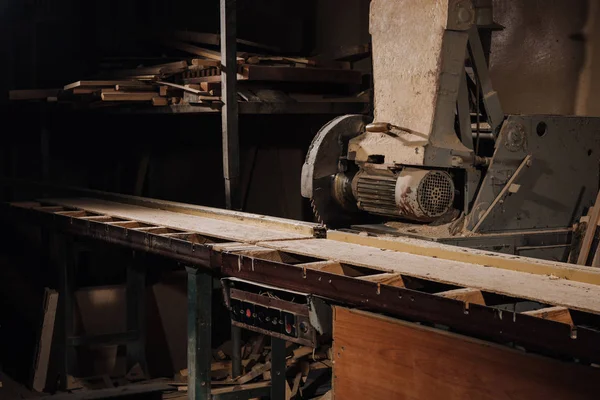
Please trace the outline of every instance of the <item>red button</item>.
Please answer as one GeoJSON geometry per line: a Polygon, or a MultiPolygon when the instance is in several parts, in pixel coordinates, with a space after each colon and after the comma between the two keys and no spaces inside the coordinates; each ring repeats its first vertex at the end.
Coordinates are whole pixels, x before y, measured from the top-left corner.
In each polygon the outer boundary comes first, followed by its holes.
{"type": "Polygon", "coordinates": [[[289,334],[291,334],[292,330],[292,328],[291,324],[287,323],[289,324],[286,324],[286,332],[289,334]]]}
{"type": "Polygon", "coordinates": [[[252,315],[252,313],[250,309],[247,309],[246,311],[246,315],[249,319],[252,315]]]}

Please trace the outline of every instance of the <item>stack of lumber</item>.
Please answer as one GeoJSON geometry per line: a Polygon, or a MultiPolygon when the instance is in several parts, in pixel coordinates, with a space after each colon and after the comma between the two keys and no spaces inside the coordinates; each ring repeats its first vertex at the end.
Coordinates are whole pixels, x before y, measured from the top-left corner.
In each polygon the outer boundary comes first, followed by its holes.
{"type": "MultiPolygon", "coordinates": [[[[211,383],[213,390],[242,390],[247,387],[261,385],[270,385],[271,375],[271,351],[267,337],[258,334],[242,347],[242,376],[232,378],[231,341],[226,342],[213,352],[213,360],[211,371],[212,379],[211,383]]],[[[301,346],[287,342],[286,347],[287,351],[286,362],[286,400],[305,398],[312,398],[311,393],[315,392],[317,388],[322,382],[313,378],[310,374],[332,369],[330,347],[323,347],[316,349],[305,346],[301,346]]],[[[177,386],[182,398],[187,390],[188,369],[183,369],[176,376],[173,385],[177,386]]],[[[173,394],[167,397],[179,397],[173,394]]]]}
{"type": "MultiPolygon", "coordinates": [[[[95,79],[75,81],[57,89],[10,91],[10,100],[40,100],[66,102],[88,105],[102,103],[107,105],[123,102],[137,102],[161,106],[177,104],[212,105],[220,102],[221,58],[218,35],[185,31],[178,31],[161,38],[161,44],[179,56],[166,63],[156,59],[145,60],[148,65],[131,66],[139,60],[127,59],[108,65],[112,68],[100,72],[95,79]]],[[[238,40],[239,45],[259,52],[238,52],[238,61],[239,101],[285,102],[298,101],[331,101],[336,98],[345,101],[369,101],[364,97],[358,97],[362,80],[361,72],[351,69],[351,64],[346,55],[338,60],[321,56],[313,57],[286,56],[278,53],[278,49],[244,40],[238,40]]],[[[358,56],[363,56],[366,51],[360,47],[358,56]]]]}

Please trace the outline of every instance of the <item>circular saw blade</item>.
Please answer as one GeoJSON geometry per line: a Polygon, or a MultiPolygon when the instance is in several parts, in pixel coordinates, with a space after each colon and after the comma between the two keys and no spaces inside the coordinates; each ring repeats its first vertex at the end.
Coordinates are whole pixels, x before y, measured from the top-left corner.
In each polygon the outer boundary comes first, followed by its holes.
{"type": "Polygon", "coordinates": [[[363,132],[365,125],[371,121],[368,117],[361,115],[346,115],[334,119],[321,128],[310,146],[302,171],[302,193],[303,197],[310,199],[313,212],[320,223],[331,228],[338,228],[360,222],[362,213],[345,209],[335,200],[333,194],[334,177],[339,171],[340,158],[346,155],[347,144],[350,140],[363,132]]]}

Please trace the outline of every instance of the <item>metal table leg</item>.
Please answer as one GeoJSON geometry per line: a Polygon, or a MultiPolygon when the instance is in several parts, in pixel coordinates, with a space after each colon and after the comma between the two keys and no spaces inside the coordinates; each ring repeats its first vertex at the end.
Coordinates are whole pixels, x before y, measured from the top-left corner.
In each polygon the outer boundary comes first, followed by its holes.
{"type": "Polygon", "coordinates": [[[211,398],[211,366],[212,354],[211,350],[212,316],[212,276],[193,267],[186,267],[188,275],[188,400],[207,400],[211,398]]]}
{"type": "Polygon", "coordinates": [[[59,302],[62,326],[60,330],[60,345],[63,356],[61,362],[60,375],[61,389],[68,389],[69,375],[74,373],[76,366],[76,354],[75,349],[70,343],[70,338],[74,336],[74,302],[73,298],[75,289],[74,276],[77,259],[72,239],[63,235],[56,235],[56,242],[59,247],[59,302]]]}
{"type": "Polygon", "coordinates": [[[144,262],[145,258],[143,254],[134,253],[133,258],[127,268],[127,284],[126,288],[127,304],[127,332],[136,332],[137,340],[127,343],[127,368],[128,372],[138,362],[144,373],[148,373],[147,369],[145,353],[145,305],[146,297],[145,293],[146,287],[146,275],[144,262]]]}
{"type": "Polygon", "coordinates": [[[271,337],[272,356],[271,359],[272,366],[271,383],[271,400],[281,400],[285,399],[286,393],[286,344],[285,340],[273,337],[271,337]]]}

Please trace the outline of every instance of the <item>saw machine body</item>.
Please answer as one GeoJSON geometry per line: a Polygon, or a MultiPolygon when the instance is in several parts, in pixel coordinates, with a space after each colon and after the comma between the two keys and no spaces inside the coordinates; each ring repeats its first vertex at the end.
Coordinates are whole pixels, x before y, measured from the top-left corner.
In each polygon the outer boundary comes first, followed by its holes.
{"type": "Polygon", "coordinates": [[[494,30],[502,28],[493,22],[491,1],[403,1],[372,0],[370,27],[373,41],[374,119],[358,115],[339,116],[322,128],[311,145],[302,171],[302,195],[313,202],[313,208],[321,221],[332,228],[348,227],[373,222],[402,221],[404,226],[436,225],[448,236],[483,234],[516,233],[527,236],[527,232],[568,228],[592,205],[598,191],[600,151],[600,119],[562,116],[516,116],[504,114],[488,73],[489,48],[494,30]]]}

